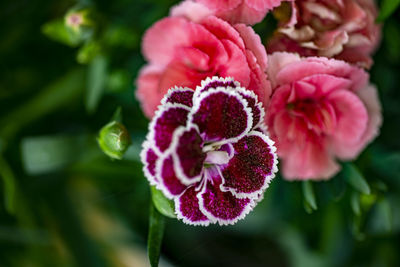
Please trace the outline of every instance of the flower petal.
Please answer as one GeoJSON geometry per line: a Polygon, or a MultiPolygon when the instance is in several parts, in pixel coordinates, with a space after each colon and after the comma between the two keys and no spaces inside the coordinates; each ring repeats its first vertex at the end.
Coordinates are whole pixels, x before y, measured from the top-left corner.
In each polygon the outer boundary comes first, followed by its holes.
{"type": "Polygon", "coordinates": [[[169,103],[177,103],[185,105],[189,107],[192,107],[193,103],[193,97],[194,91],[189,88],[175,87],[171,89],[170,89],[166,95],[164,97],[161,102],[162,104],[169,103]]]}
{"type": "Polygon", "coordinates": [[[189,128],[181,127],[176,130],[174,134],[173,140],[171,146],[172,153],[174,160],[174,165],[176,174],[179,178],[182,183],[188,185],[192,184],[201,180],[204,160],[205,162],[206,154],[202,150],[204,142],[200,135],[197,126],[193,126],[189,128]]]}
{"type": "Polygon", "coordinates": [[[249,107],[251,108],[253,116],[253,122],[252,129],[256,128],[257,127],[262,123],[264,122],[264,118],[265,112],[261,102],[258,102],[258,98],[256,94],[252,91],[247,90],[242,87],[238,87],[234,90],[237,90],[240,94],[247,102],[249,107]]]}
{"type": "Polygon", "coordinates": [[[222,87],[230,87],[234,88],[236,87],[240,87],[240,83],[236,81],[232,78],[230,77],[224,78],[216,76],[211,77],[213,78],[208,77],[204,80],[201,82],[201,86],[198,86],[196,89],[195,98],[199,97],[199,94],[207,91],[212,88],[217,89],[215,88],[222,87]]]}
{"type": "Polygon", "coordinates": [[[156,166],[156,176],[159,182],[156,187],[161,190],[165,195],[167,197],[171,199],[174,197],[179,196],[187,187],[178,179],[174,170],[174,164],[172,155],[168,154],[158,160],[156,166]]]}
{"type": "Polygon", "coordinates": [[[286,179],[291,180],[306,180],[310,179],[315,180],[327,179],[333,176],[340,170],[340,166],[334,161],[331,155],[329,155],[325,148],[324,144],[320,143],[316,140],[308,140],[308,141],[303,148],[298,148],[294,142],[293,145],[292,150],[286,155],[282,157],[282,172],[286,179]]]}
{"type": "Polygon", "coordinates": [[[230,192],[224,192],[220,190],[221,181],[220,177],[213,177],[212,181],[207,181],[201,193],[197,195],[199,202],[199,207],[203,214],[204,214],[213,222],[217,222],[221,225],[235,224],[239,220],[243,218],[251,211],[255,204],[255,201],[251,199],[245,198],[240,199],[236,197],[230,192]]]}
{"type": "Polygon", "coordinates": [[[156,163],[159,158],[159,156],[156,152],[156,150],[152,147],[150,142],[149,141],[145,141],[142,146],[143,146],[143,148],[140,155],[142,163],[144,164],[143,169],[145,176],[149,181],[151,185],[156,185],[158,181],[156,177],[155,178],[156,172],[156,163]]]}
{"type": "Polygon", "coordinates": [[[211,221],[200,211],[199,206],[199,201],[197,197],[198,192],[195,190],[196,186],[192,186],[187,188],[183,194],[177,198],[175,198],[175,209],[178,219],[182,219],[182,221],[188,224],[195,225],[200,225],[207,226],[211,221]]]}
{"type": "Polygon", "coordinates": [[[265,190],[277,171],[277,157],[274,142],[265,135],[257,131],[253,131],[233,145],[235,150],[235,154],[226,167],[221,171],[224,178],[223,189],[230,190],[236,197],[243,198],[258,198],[261,193],[265,190]]]}
{"type": "Polygon", "coordinates": [[[350,91],[344,90],[339,90],[334,92],[333,92],[328,96],[328,100],[334,108],[336,114],[337,122],[334,133],[332,134],[333,142],[334,142],[333,147],[338,146],[354,145],[359,142],[362,136],[366,130],[368,121],[368,113],[363,103],[357,95],[350,91]]]}
{"type": "Polygon", "coordinates": [[[252,122],[252,114],[251,110],[247,105],[247,101],[237,92],[223,88],[218,88],[216,89],[211,89],[194,99],[194,105],[192,110],[189,114],[189,123],[193,123],[197,125],[205,142],[209,142],[209,141],[226,143],[238,140],[251,130],[252,122]]]}
{"type": "Polygon", "coordinates": [[[167,103],[167,104],[160,106],[153,119],[149,126],[149,132],[147,140],[154,141],[154,147],[158,149],[160,152],[164,152],[171,144],[173,134],[176,128],[180,126],[185,125],[187,121],[187,117],[190,109],[186,106],[181,104],[175,104],[167,103]]]}

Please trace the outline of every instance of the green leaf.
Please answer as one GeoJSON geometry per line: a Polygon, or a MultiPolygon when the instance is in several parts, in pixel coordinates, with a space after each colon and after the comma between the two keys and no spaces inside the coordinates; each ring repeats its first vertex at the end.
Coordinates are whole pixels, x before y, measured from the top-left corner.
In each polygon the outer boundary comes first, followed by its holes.
{"type": "MultiPolygon", "coordinates": [[[[55,110],[63,108],[63,107],[76,99],[81,93],[83,88],[81,82],[84,78],[85,73],[81,68],[70,72],[65,75],[51,84],[37,95],[33,97],[27,102],[13,110],[9,113],[4,115],[0,121],[0,125],[5,125],[7,126],[0,129],[0,135],[5,142],[23,127],[35,120],[55,110]]],[[[3,144],[3,150],[4,148],[5,144],[3,144]]]]}
{"type": "Polygon", "coordinates": [[[86,64],[90,62],[97,56],[101,53],[102,49],[101,45],[96,41],[92,40],[87,42],[79,49],[79,50],[77,54],[77,61],[81,64],[86,64]]]}
{"type": "Polygon", "coordinates": [[[70,136],[41,136],[39,137],[30,137],[22,139],[22,161],[25,169],[28,174],[34,175],[51,172],[60,169],[68,164],[77,160],[77,155],[83,154],[82,147],[85,147],[84,143],[85,139],[84,137],[70,136]]]}
{"type": "Polygon", "coordinates": [[[391,231],[393,227],[393,221],[392,210],[389,202],[387,199],[383,198],[377,202],[370,223],[370,231],[374,232],[375,233],[386,233],[391,231]]]}
{"type": "Polygon", "coordinates": [[[159,212],[165,216],[169,217],[170,218],[176,218],[174,204],[174,202],[166,198],[163,193],[155,188],[155,186],[151,186],[151,190],[152,200],[154,205],[159,212]]]}
{"type": "Polygon", "coordinates": [[[11,214],[15,213],[16,206],[15,208],[16,202],[16,186],[15,177],[10,167],[3,157],[0,154],[0,175],[3,179],[4,185],[4,195],[5,207],[7,211],[11,214]]]}
{"type": "Polygon", "coordinates": [[[354,191],[351,197],[351,207],[355,215],[359,216],[361,213],[360,203],[359,194],[355,192],[354,191]]]}
{"type": "Polygon", "coordinates": [[[343,174],[346,181],[357,190],[362,193],[365,194],[370,194],[370,187],[361,173],[355,165],[350,163],[344,163],[343,166],[343,174]]]}
{"type": "Polygon", "coordinates": [[[78,33],[70,30],[65,26],[64,19],[56,19],[58,20],[51,21],[47,23],[42,26],[42,32],[48,37],[53,40],[64,44],[72,47],[76,47],[82,41],[81,38],[78,33]]]}
{"type": "Polygon", "coordinates": [[[158,266],[161,248],[165,225],[165,217],[157,211],[152,202],[151,201],[150,209],[149,226],[148,243],[147,247],[148,251],[148,255],[151,266],[154,267],[158,266]]]}
{"type": "Polygon", "coordinates": [[[121,123],[122,123],[122,110],[121,106],[119,106],[114,113],[112,117],[111,121],[115,121],[121,123]]]}
{"type": "Polygon", "coordinates": [[[97,55],[89,65],[89,70],[87,84],[86,107],[87,110],[90,114],[96,111],[97,107],[102,96],[104,91],[104,86],[106,81],[107,75],[107,69],[108,61],[106,57],[102,55],[97,55]]]}
{"type": "Polygon", "coordinates": [[[315,197],[313,188],[312,183],[311,181],[303,181],[302,183],[303,197],[304,195],[305,204],[307,204],[306,209],[307,212],[307,208],[311,208],[313,210],[317,210],[316,198],[315,197]]]}
{"type": "Polygon", "coordinates": [[[393,14],[395,10],[399,7],[400,3],[400,0],[383,0],[380,8],[380,12],[378,18],[377,17],[377,22],[382,22],[388,18],[389,16],[393,14]]]}

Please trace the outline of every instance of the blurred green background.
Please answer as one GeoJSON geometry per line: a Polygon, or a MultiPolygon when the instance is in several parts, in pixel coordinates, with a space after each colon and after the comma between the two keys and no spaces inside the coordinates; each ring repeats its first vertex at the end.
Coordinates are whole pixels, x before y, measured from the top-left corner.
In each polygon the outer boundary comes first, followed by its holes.
{"type": "MultiPolygon", "coordinates": [[[[7,0],[0,4],[0,194],[0,266],[149,266],[146,249],[151,201],[150,187],[143,175],[138,154],[147,129],[148,120],[144,117],[134,96],[134,80],[144,61],[140,53],[140,42],[143,32],[157,20],[167,15],[170,7],[178,1],[169,0],[61,1],[41,0],[7,0]],[[122,111],[122,119],[132,139],[132,144],[122,160],[111,160],[100,149],[96,141],[100,129],[109,122],[119,106],[122,111]],[[65,17],[79,13],[84,20],[84,25],[78,29],[65,24],[65,17]]],[[[400,13],[396,11],[384,21],[382,44],[374,57],[375,64],[371,72],[371,79],[378,87],[384,113],[384,122],[380,135],[355,162],[344,165],[344,171],[329,181],[316,183],[287,182],[277,177],[265,194],[265,198],[246,218],[235,225],[226,227],[212,226],[207,228],[188,226],[174,219],[165,218],[165,235],[162,245],[160,266],[400,266],[400,260],[400,41],[400,13]]],[[[254,28],[264,37],[273,30],[274,19],[270,17],[254,28]]],[[[388,0],[389,5],[400,1],[388,0]]]]}

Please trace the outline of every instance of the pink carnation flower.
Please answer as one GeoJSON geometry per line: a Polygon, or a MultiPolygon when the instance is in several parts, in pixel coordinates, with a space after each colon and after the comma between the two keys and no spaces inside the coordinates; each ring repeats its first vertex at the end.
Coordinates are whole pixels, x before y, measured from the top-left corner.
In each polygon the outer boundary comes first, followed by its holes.
{"type": "Polygon", "coordinates": [[[380,39],[380,27],[374,23],[377,16],[377,9],[373,0],[334,0],[330,1],[322,0],[299,0],[291,3],[291,17],[288,23],[282,22],[277,34],[267,45],[268,52],[281,51],[292,52],[296,52],[303,56],[320,56],[333,57],[368,68],[371,66],[372,62],[370,55],[375,49],[380,39]]]}
{"type": "MultiPolygon", "coordinates": [[[[231,23],[243,23],[248,25],[252,25],[257,23],[263,20],[266,15],[268,11],[280,5],[284,0],[217,0],[187,0],[184,2],[194,2],[202,4],[206,7],[215,15],[231,23]]],[[[193,12],[197,12],[194,9],[193,12]]]]}
{"type": "Polygon", "coordinates": [[[364,70],[342,61],[320,57],[312,57],[302,58],[296,54],[276,52],[269,57],[269,75],[273,89],[273,95],[267,111],[266,121],[272,139],[276,141],[279,156],[282,160],[282,170],[286,179],[326,179],[331,177],[341,169],[334,159],[350,160],[356,157],[369,142],[377,136],[382,121],[380,105],[375,87],[368,83],[368,75],[364,70]]]}
{"type": "Polygon", "coordinates": [[[178,87],[171,89],[164,98],[149,127],[149,132],[143,146],[141,157],[144,164],[144,172],[150,183],[158,188],[169,198],[175,200],[175,210],[178,218],[189,224],[196,225],[206,225],[210,223],[233,224],[250,212],[262,196],[269,183],[277,170],[277,157],[273,143],[264,132],[264,112],[261,104],[254,93],[243,88],[232,79],[214,78],[202,82],[195,92],[191,89],[178,87]]]}
{"type": "Polygon", "coordinates": [[[241,83],[241,85],[255,92],[260,100],[266,105],[270,97],[271,89],[266,76],[267,60],[266,52],[259,37],[252,29],[243,24],[231,25],[225,21],[214,16],[209,16],[209,12],[204,6],[192,2],[182,4],[172,10],[172,17],[164,18],[152,26],[144,35],[142,46],[144,57],[149,63],[141,70],[138,78],[136,95],[139,100],[146,115],[152,117],[163,96],[172,86],[179,86],[191,88],[196,88],[204,78],[213,76],[232,77],[241,83]],[[196,8],[196,12],[191,11],[196,8]]]}

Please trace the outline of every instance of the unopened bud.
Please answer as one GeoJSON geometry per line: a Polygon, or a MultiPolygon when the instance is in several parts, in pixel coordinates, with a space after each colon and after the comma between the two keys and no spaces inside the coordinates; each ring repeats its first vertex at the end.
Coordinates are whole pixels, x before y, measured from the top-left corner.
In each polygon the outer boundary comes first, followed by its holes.
{"type": "Polygon", "coordinates": [[[100,134],[98,140],[101,150],[110,157],[116,159],[121,159],[131,143],[131,139],[127,129],[124,125],[116,121],[112,121],[106,125],[100,130],[100,134]]]}

